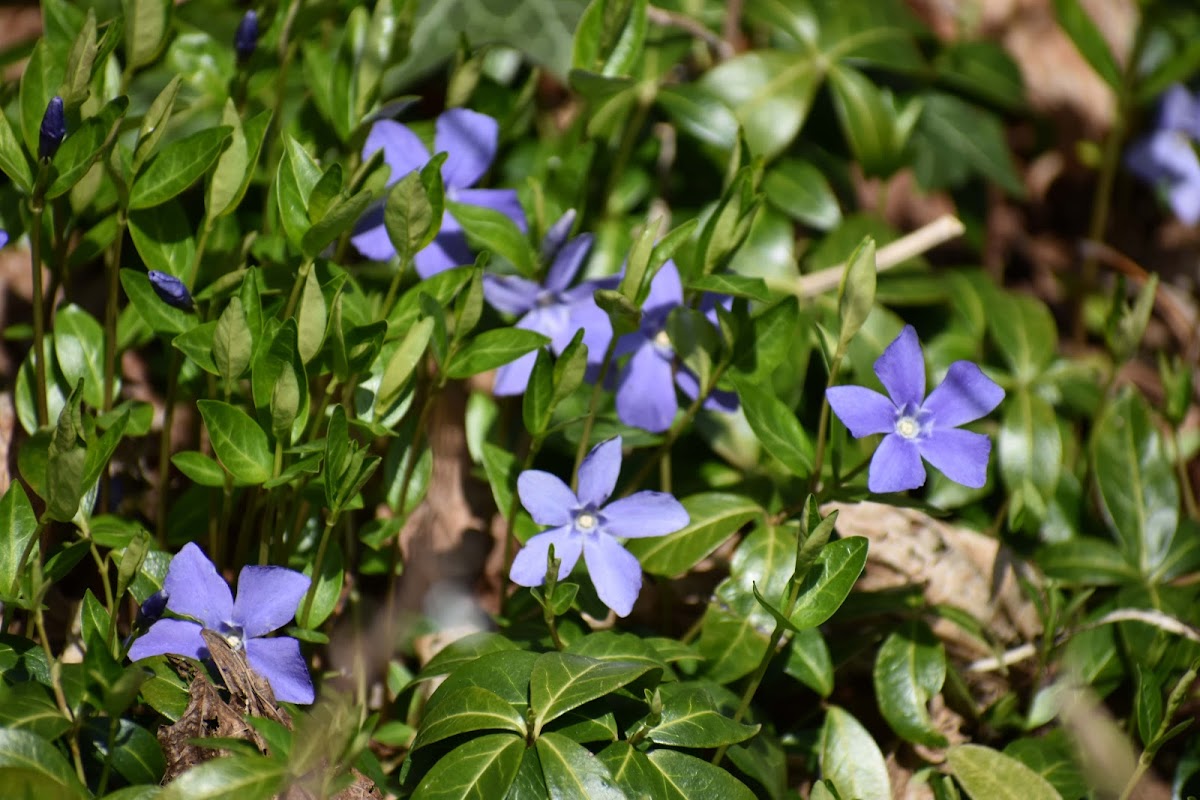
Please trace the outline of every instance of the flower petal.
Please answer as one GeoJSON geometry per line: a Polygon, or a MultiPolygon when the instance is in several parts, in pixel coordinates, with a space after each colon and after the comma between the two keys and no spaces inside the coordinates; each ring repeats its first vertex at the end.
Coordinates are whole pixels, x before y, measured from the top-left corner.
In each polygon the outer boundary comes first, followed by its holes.
{"type": "Polygon", "coordinates": [[[556,292],[564,291],[572,282],[590,251],[594,237],[590,234],[582,234],[566,243],[557,253],[547,273],[544,284],[547,289],[556,292]]]}
{"type": "Polygon", "coordinates": [[[395,248],[388,235],[383,221],[384,211],[384,205],[382,201],[371,206],[357,222],[351,242],[361,255],[371,260],[378,261],[387,261],[396,255],[395,248]]]}
{"type": "Polygon", "coordinates": [[[869,468],[868,487],[873,493],[886,493],[918,488],[924,484],[926,477],[925,469],[921,461],[920,451],[915,443],[896,434],[889,434],[883,439],[872,460],[869,468]]]}
{"type": "Polygon", "coordinates": [[[1005,396],[1004,390],[984,374],[976,364],[968,361],[956,361],[950,366],[942,383],[931,392],[923,405],[923,410],[929,413],[932,426],[939,429],[952,428],[983,417],[996,408],[1005,396]]]}
{"type": "Polygon", "coordinates": [[[660,536],[680,530],[689,524],[690,518],[686,510],[676,498],[667,493],[647,490],[616,500],[603,508],[606,532],[615,536],[627,538],[642,538],[660,536]]]}
{"type": "Polygon", "coordinates": [[[130,648],[128,655],[131,661],[135,661],[157,655],[172,654],[189,657],[199,660],[207,656],[207,649],[201,634],[202,626],[193,622],[168,618],[159,620],[152,625],[147,632],[138,638],[130,648]]]}
{"type": "Polygon", "coordinates": [[[567,306],[568,319],[560,334],[553,339],[551,347],[560,355],[579,329],[584,330],[583,343],[587,348],[587,359],[589,364],[599,365],[604,358],[612,338],[612,330],[610,318],[590,297],[573,303],[567,306]]]}
{"type": "Polygon", "coordinates": [[[0,230],[0,248],[6,246],[9,240],[9,236],[6,231],[0,230]]]}
{"type": "MultiPolygon", "coordinates": [[[[705,410],[726,413],[733,413],[737,411],[740,404],[736,393],[718,389],[714,389],[705,400],[702,407],[705,410]]],[[[698,378],[690,369],[681,368],[676,371],[675,378],[676,383],[685,396],[692,400],[698,396],[699,390],[698,378]]]]}
{"type": "Polygon", "coordinates": [[[299,572],[284,567],[268,566],[247,566],[242,568],[238,579],[236,600],[233,609],[233,621],[241,626],[246,637],[260,637],[281,627],[293,619],[297,612],[299,603],[311,585],[311,579],[299,572]]]}
{"type": "Polygon", "coordinates": [[[1195,225],[1200,219],[1200,174],[1194,178],[1181,180],[1170,189],[1168,195],[1171,207],[1177,218],[1188,225],[1195,225]]]}
{"type": "Polygon", "coordinates": [[[641,568],[637,558],[630,553],[612,536],[601,534],[588,538],[584,547],[584,556],[590,576],[601,601],[619,616],[624,617],[630,613],[640,591],[642,580],[641,568]]]}
{"type": "Polygon", "coordinates": [[[959,429],[935,429],[929,437],[918,443],[919,453],[931,464],[952,480],[970,488],[983,488],[987,478],[987,466],[991,448],[991,441],[986,435],[959,429]]]}
{"type": "Polygon", "coordinates": [[[643,338],[645,344],[635,351],[619,376],[616,394],[616,406],[619,419],[625,424],[654,432],[665,431],[670,427],[678,407],[673,379],[671,362],[662,356],[653,345],[643,338]]]}
{"type": "Polygon", "coordinates": [[[492,390],[494,395],[499,397],[520,395],[526,391],[535,364],[538,351],[535,350],[499,367],[496,372],[492,390]]]}
{"type": "Polygon", "coordinates": [[[667,260],[655,275],[650,285],[650,289],[643,306],[646,313],[665,318],[667,311],[683,302],[681,279],[677,267],[673,260],[667,260]]]}
{"type": "Polygon", "coordinates": [[[1177,83],[1168,88],[1161,97],[1158,122],[1159,128],[1171,131],[1185,132],[1193,137],[1200,137],[1200,105],[1184,85],[1177,83]]]}
{"type": "Polygon", "coordinates": [[[455,200],[462,203],[491,209],[503,213],[511,219],[523,233],[527,231],[527,224],[522,206],[515,190],[507,189],[460,189],[455,192],[455,200]]]}
{"type": "Polygon", "coordinates": [[[460,233],[452,233],[440,232],[430,244],[415,255],[413,260],[418,275],[424,279],[457,266],[471,264],[474,259],[467,244],[465,236],[460,233]]]}
{"type": "Polygon", "coordinates": [[[430,154],[421,140],[411,129],[400,123],[387,119],[374,122],[363,148],[363,161],[367,160],[378,150],[383,149],[385,163],[391,168],[387,186],[390,186],[409,173],[423,167],[430,159],[430,154]]]}
{"type": "Polygon", "coordinates": [[[855,438],[859,438],[878,433],[889,433],[893,431],[896,419],[897,409],[891,400],[876,391],[860,386],[836,386],[826,389],[826,397],[833,411],[855,438]]]}
{"type": "Polygon", "coordinates": [[[174,613],[191,617],[207,628],[216,629],[230,621],[233,609],[233,598],[229,588],[212,563],[195,543],[189,542],[173,557],[164,581],[164,589],[168,594],[167,608],[174,613]]]}
{"type": "Polygon", "coordinates": [[[540,289],[537,284],[523,277],[510,275],[500,276],[485,274],[483,278],[483,293],[487,302],[499,311],[511,314],[524,314],[535,306],[540,289]]]}
{"type": "Polygon", "coordinates": [[[268,681],[277,701],[311,705],[315,698],[312,682],[307,663],[301,653],[299,641],[291,637],[251,638],[245,641],[246,656],[251,667],[268,681]]]}
{"type": "Polygon", "coordinates": [[[910,325],[906,325],[899,335],[885,350],[875,362],[874,371],[883,384],[896,407],[901,409],[910,404],[914,409],[919,408],[924,398],[925,372],[923,356],[915,329],[910,325]]]}
{"type": "Polygon", "coordinates": [[[517,485],[519,497],[524,507],[538,524],[559,526],[569,524],[572,520],[573,512],[581,505],[575,493],[557,476],[541,470],[526,470],[519,475],[517,485]]]}
{"type": "Polygon", "coordinates": [[[498,122],[490,116],[464,108],[453,108],[445,111],[437,119],[435,125],[435,147],[438,152],[445,152],[449,155],[442,167],[443,178],[447,187],[462,188],[473,186],[485,173],[494,159],[498,143],[498,122]]]}
{"type": "Polygon", "coordinates": [[[577,495],[581,504],[598,509],[605,503],[615,488],[619,474],[622,460],[622,438],[618,436],[595,445],[582,461],[578,470],[577,495]]]}
{"type": "Polygon", "coordinates": [[[516,555],[510,570],[510,579],[515,583],[522,586],[539,586],[543,584],[547,570],[550,545],[554,545],[555,555],[561,562],[558,579],[565,579],[578,561],[583,545],[583,537],[574,531],[573,525],[567,524],[544,532],[530,538],[516,555]]]}

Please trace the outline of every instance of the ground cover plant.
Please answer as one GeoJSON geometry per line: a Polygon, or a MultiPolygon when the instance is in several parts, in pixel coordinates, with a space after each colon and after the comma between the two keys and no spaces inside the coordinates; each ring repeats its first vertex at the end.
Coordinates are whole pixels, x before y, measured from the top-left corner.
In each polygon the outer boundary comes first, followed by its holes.
{"type": "Polygon", "coordinates": [[[1198,706],[1200,561],[1197,254],[1200,250],[1200,10],[1181,0],[1027,2],[1026,17],[905,0],[372,0],[80,0],[5,10],[0,111],[0,798],[811,798],[815,800],[1194,797],[1200,793],[1198,706]]]}

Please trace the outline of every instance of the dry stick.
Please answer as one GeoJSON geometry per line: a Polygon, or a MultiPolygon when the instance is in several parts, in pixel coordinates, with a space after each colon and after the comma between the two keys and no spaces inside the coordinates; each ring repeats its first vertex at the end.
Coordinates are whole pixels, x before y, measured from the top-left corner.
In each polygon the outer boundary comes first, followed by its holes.
{"type": "Polygon", "coordinates": [[[711,47],[721,61],[728,60],[736,54],[732,43],[724,39],[693,18],[685,14],[665,9],[652,5],[648,5],[646,10],[647,20],[654,24],[665,27],[673,27],[682,30],[703,41],[711,47]]]}

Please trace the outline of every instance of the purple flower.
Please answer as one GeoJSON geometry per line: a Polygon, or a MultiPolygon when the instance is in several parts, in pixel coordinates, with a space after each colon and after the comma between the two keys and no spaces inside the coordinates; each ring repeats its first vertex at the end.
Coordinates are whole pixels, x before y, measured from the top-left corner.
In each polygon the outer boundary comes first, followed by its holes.
{"type": "Polygon", "coordinates": [[[621,437],[616,437],[596,445],[581,463],[578,474],[578,493],[574,492],[559,478],[545,471],[529,470],[520,474],[517,487],[521,502],[538,524],[554,527],[531,538],[517,554],[510,570],[510,579],[521,586],[537,586],[543,583],[547,569],[549,548],[553,545],[556,558],[560,559],[559,580],[566,578],[582,554],[600,600],[622,618],[629,614],[640,590],[643,575],[638,560],[621,545],[617,537],[634,538],[661,536],[681,529],[689,523],[689,514],[671,494],[652,491],[642,491],[604,505],[615,488],[621,465],[621,437]]]}
{"type": "Polygon", "coordinates": [[[1193,225],[1200,221],[1200,163],[1195,146],[1200,137],[1200,102],[1181,85],[1175,84],[1161,98],[1156,131],[1132,144],[1126,156],[1126,163],[1134,173],[1165,193],[1176,216],[1185,223],[1193,225]]]}
{"type": "MultiPolygon", "coordinates": [[[[463,108],[452,108],[441,114],[435,122],[435,151],[449,154],[441,169],[447,200],[489,208],[508,215],[523,232],[527,225],[515,191],[507,189],[472,189],[492,164],[498,145],[498,123],[490,116],[463,108]]],[[[391,120],[380,120],[373,125],[363,149],[364,160],[382,148],[385,161],[391,169],[388,187],[411,172],[422,168],[430,159],[430,154],[416,134],[406,126],[391,120]]],[[[414,257],[416,270],[423,279],[450,268],[473,262],[464,231],[448,210],[443,215],[441,228],[435,239],[414,257]]],[[[365,215],[352,242],[363,256],[384,262],[397,254],[383,224],[383,209],[381,205],[365,215]]]]}
{"type": "Polygon", "coordinates": [[[258,17],[255,10],[251,9],[246,11],[237,28],[234,39],[234,49],[239,63],[244,63],[249,60],[257,46],[259,35],[258,17]]]}
{"type": "Polygon", "coordinates": [[[6,231],[0,229],[0,248],[6,246],[9,240],[9,237],[6,231]]]}
{"type": "Polygon", "coordinates": [[[39,159],[46,161],[52,159],[65,138],[67,131],[64,113],[64,104],[61,97],[55,96],[49,101],[42,120],[39,133],[39,159]]]}
{"type": "Polygon", "coordinates": [[[158,620],[130,647],[129,658],[134,661],[167,653],[202,659],[209,655],[200,631],[207,629],[224,637],[235,650],[244,648],[251,667],[266,678],[278,700],[304,704],[313,703],[314,697],[312,682],[298,641],[291,637],[263,638],[293,618],[298,605],[310,586],[310,579],[301,573],[282,567],[245,566],[240,572],[236,602],[212,563],[194,543],[187,543],[172,560],[164,584],[167,611],[196,620],[166,618],[158,620]]]}
{"type": "Polygon", "coordinates": [[[148,276],[151,286],[159,297],[167,304],[186,311],[191,311],[194,307],[193,300],[187,287],[179,278],[164,272],[156,270],[148,270],[148,276]]]}
{"type": "MultiPolygon", "coordinates": [[[[567,288],[577,273],[592,245],[592,235],[585,234],[563,243],[576,216],[572,209],[547,232],[542,250],[543,260],[553,260],[543,283],[539,284],[518,276],[484,275],[484,296],[492,306],[503,312],[523,315],[515,326],[541,333],[551,338],[550,347],[555,354],[561,354],[579,329],[584,329],[583,343],[587,346],[589,366],[598,367],[609,345],[612,335],[611,324],[607,316],[595,303],[592,293],[599,288],[616,288],[614,278],[585,281],[573,288],[567,288]]],[[[498,396],[516,395],[525,392],[537,355],[536,350],[498,368],[493,391],[498,396]]]]}
{"type": "MultiPolygon", "coordinates": [[[[616,406],[619,419],[625,424],[654,432],[661,432],[669,428],[678,409],[675,384],[692,399],[698,396],[700,389],[696,376],[684,367],[675,370],[675,352],[665,327],[670,312],[682,303],[683,295],[679,272],[673,261],[667,260],[654,277],[642,309],[642,318],[639,330],[620,337],[614,352],[614,357],[632,354],[617,377],[616,406]]],[[[720,391],[711,393],[703,408],[719,411],[737,410],[736,394],[720,391]]],[[[715,314],[714,306],[710,304],[709,313],[715,314]]],[[[708,305],[712,299],[705,297],[708,305]]]]}
{"type": "Polygon", "coordinates": [[[872,459],[869,470],[868,487],[872,492],[881,493],[919,488],[926,480],[922,457],[954,481],[974,489],[985,485],[991,442],[985,435],[957,429],[960,425],[979,419],[994,410],[1006,394],[971,361],[958,361],[951,364],[942,383],[925,398],[925,368],[921,350],[914,327],[908,325],[875,362],[874,370],[891,398],[861,386],[833,386],[825,392],[831,407],[855,438],[881,433],[886,434],[872,459]]]}

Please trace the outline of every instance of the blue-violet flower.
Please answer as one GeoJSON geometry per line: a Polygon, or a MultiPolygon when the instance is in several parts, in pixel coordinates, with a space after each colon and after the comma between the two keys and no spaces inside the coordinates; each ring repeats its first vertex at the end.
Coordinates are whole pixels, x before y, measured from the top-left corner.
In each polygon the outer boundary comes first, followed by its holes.
{"type": "Polygon", "coordinates": [[[620,436],[597,444],[583,460],[578,471],[578,492],[573,491],[555,475],[540,470],[528,470],[519,475],[517,487],[521,502],[538,524],[553,527],[532,537],[517,554],[510,570],[510,578],[520,586],[539,586],[545,581],[550,545],[561,562],[558,578],[564,580],[574,567],[582,554],[600,600],[618,615],[624,617],[630,613],[641,588],[642,574],[638,559],[622,546],[617,537],[634,538],[661,536],[681,529],[689,523],[689,515],[680,502],[668,493],[644,490],[607,504],[616,485],[622,458],[620,436]]]}
{"type": "Polygon", "coordinates": [[[148,270],[148,276],[151,286],[159,297],[167,304],[186,311],[191,311],[194,307],[193,300],[187,287],[179,278],[164,272],[156,270],[148,270]]]}
{"type": "MultiPolygon", "coordinates": [[[[464,108],[452,108],[442,113],[436,120],[434,145],[437,152],[446,152],[448,156],[441,169],[446,199],[492,209],[510,217],[523,232],[526,228],[525,217],[514,189],[471,189],[482,178],[494,159],[498,145],[499,124],[490,116],[464,108]]],[[[364,161],[382,148],[385,162],[391,167],[388,187],[412,171],[420,169],[430,160],[430,154],[418,136],[406,126],[392,120],[380,120],[373,124],[363,149],[364,161]]],[[[414,257],[416,270],[423,279],[455,266],[471,263],[473,259],[463,229],[447,209],[443,216],[440,231],[432,242],[414,257]]],[[[385,261],[396,254],[383,223],[383,205],[379,204],[364,215],[351,241],[361,254],[372,260],[385,261]]]]}
{"type": "Polygon", "coordinates": [[[67,131],[64,110],[64,104],[61,97],[55,96],[49,102],[43,116],[39,133],[39,159],[48,161],[53,158],[65,138],[67,131]]]}
{"type": "Polygon", "coordinates": [[[237,28],[234,39],[234,49],[239,63],[245,63],[253,54],[258,43],[259,35],[258,17],[255,10],[251,9],[246,11],[237,28]]]}
{"type": "Polygon", "coordinates": [[[9,236],[6,231],[0,229],[0,248],[6,246],[9,240],[9,236]]]}
{"type": "Polygon", "coordinates": [[[201,631],[207,629],[225,638],[234,650],[244,649],[250,666],[267,680],[277,700],[303,704],[313,703],[313,685],[297,639],[285,636],[263,638],[293,619],[298,605],[310,586],[310,579],[301,573],[282,567],[245,566],[239,575],[236,601],[212,563],[194,543],[187,543],[172,560],[164,582],[168,611],[196,620],[163,618],[154,623],[147,632],[133,643],[128,655],[133,661],[168,653],[199,659],[209,657],[201,631]]]}
{"type": "Polygon", "coordinates": [[[921,348],[914,328],[907,325],[876,361],[873,369],[888,392],[889,398],[862,386],[838,386],[827,389],[826,396],[834,412],[856,439],[879,433],[886,433],[869,466],[868,487],[875,494],[919,488],[927,479],[922,457],[954,481],[974,489],[985,485],[991,443],[988,436],[956,428],[989,414],[1003,399],[1006,393],[971,361],[958,361],[951,364],[942,383],[925,397],[925,368],[921,348]]]}
{"type": "MultiPolygon", "coordinates": [[[[551,262],[543,283],[539,284],[519,276],[484,275],[484,296],[493,307],[503,312],[522,315],[515,327],[534,331],[550,337],[550,350],[560,355],[580,329],[584,330],[583,343],[587,346],[589,367],[596,368],[604,357],[612,337],[610,318],[595,304],[593,296],[597,288],[615,288],[616,279],[601,279],[586,281],[568,289],[593,244],[591,233],[564,242],[576,215],[572,209],[551,227],[543,243],[542,260],[551,262]]],[[[493,389],[497,396],[517,395],[525,392],[537,355],[536,350],[498,368],[493,389]]]]}
{"type": "MultiPolygon", "coordinates": [[[[674,349],[666,328],[667,319],[674,308],[682,304],[683,294],[678,268],[673,261],[667,260],[654,276],[642,308],[640,329],[620,337],[614,351],[614,357],[632,354],[617,377],[616,406],[618,417],[625,424],[654,432],[661,432],[669,428],[678,409],[675,385],[694,400],[700,390],[696,376],[682,365],[676,370],[674,349]]],[[[736,394],[716,390],[705,400],[704,409],[729,412],[738,408],[736,394]]]]}
{"type": "Polygon", "coordinates": [[[1200,139],[1200,100],[1181,85],[1175,84],[1161,98],[1156,130],[1132,144],[1126,156],[1126,163],[1133,172],[1165,194],[1176,216],[1189,226],[1200,222],[1200,158],[1195,147],[1200,139]]]}

